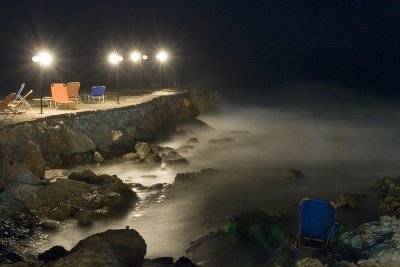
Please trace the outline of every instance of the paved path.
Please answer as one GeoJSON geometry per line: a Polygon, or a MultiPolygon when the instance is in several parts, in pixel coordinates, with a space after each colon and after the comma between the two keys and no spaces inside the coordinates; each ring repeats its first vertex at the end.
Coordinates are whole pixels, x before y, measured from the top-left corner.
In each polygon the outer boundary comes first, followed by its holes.
{"type": "Polygon", "coordinates": [[[60,107],[63,109],[58,109],[52,108],[45,106],[45,102],[43,102],[43,114],[39,114],[40,112],[40,106],[33,106],[31,111],[28,111],[27,114],[20,114],[16,115],[12,121],[3,122],[3,124],[10,124],[20,122],[28,121],[32,121],[55,115],[83,112],[89,111],[113,109],[118,108],[135,105],[149,101],[157,97],[177,94],[182,91],[164,90],[160,90],[152,93],[140,95],[130,96],[120,96],[120,104],[117,104],[115,98],[111,100],[106,100],[106,102],[86,103],[80,103],[76,104],[76,109],[71,109],[60,107]]]}

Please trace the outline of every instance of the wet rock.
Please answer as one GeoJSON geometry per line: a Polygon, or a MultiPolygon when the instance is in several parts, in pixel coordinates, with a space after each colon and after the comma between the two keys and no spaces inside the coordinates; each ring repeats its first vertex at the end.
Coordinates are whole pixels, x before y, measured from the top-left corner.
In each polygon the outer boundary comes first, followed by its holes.
{"type": "Polygon", "coordinates": [[[286,171],[281,174],[282,177],[296,179],[300,178],[304,178],[304,177],[303,173],[299,170],[295,169],[290,169],[286,171]]]}
{"type": "Polygon", "coordinates": [[[86,226],[91,225],[92,221],[92,215],[90,211],[86,209],[81,209],[75,214],[75,218],[78,224],[78,225],[82,226],[86,226]]]}
{"type": "Polygon", "coordinates": [[[210,139],[208,142],[208,143],[213,144],[228,144],[236,142],[236,139],[232,138],[221,138],[219,139],[210,139]]]}
{"type": "Polygon", "coordinates": [[[392,214],[398,216],[400,215],[400,178],[391,178],[387,177],[381,179],[377,181],[377,185],[379,204],[379,208],[385,211],[389,214],[392,214]]]}
{"type": "Polygon", "coordinates": [[[101,154],[97,151],[95,151],[93,155],[93,161],[96,163],[103,163],[105,161],[101,154]]]}
{"type": "Polygon", "coordinates": [[[40,178],[44,178],[45,173],[46,163],[42,155],[42,153],[40,147],[37,143],[30,141],[25,144],[24,149],[24,162],[29,165],[28,166],[28,170],[30,171],[38,177],[40,178]]]}
{"type": "Polygon", "coordinates": [[[197,138],[193,137],[191,138],[190,138],[185,142],[190,143],[199,143],[199,140],[197,138]]]}
{"type": "Polygon", "coordinates": [[[161,159],[158,154],[154,151],[152,149],[150,145],[146,143],[141,142],[137,142],[135,146],[136,151],[139,156],[141,160],[144,160],[151,163],[157,162],[161,162],[161,159]]]}
{"type": "MultiPolygon", "coordinates": [[[[115,176],[105,175],[95,175],[91,170],[87,170],[80,173],[72,173],[68,180],[63,179],[59,179],[52,183],[43,184],[42,182],[28,183],[16,182],[9,186],[6,191],[2,193],[2,199],[11,199],[22,205],[41,218],[60,221],[75,217],[82,209],[86,209],[92,213],[94,218],[117,215],[124,211],[132,205],[137,198],[136,194],[132,191],[129,185],[124,184],[120,179],[115,176]]],[[[87,217],[77,217],[85,225],[87,217]]]]}
{"type": "Polygon", "coordinates": [[[268,260],[278,247],[285,243],[289,242],[289,237],[284,231],[281,218],[274,216],[270,216],[258,208],[257,210],[240,214],[233,216],[229,221],[225,229],[200,238],[191,243],[191,247],[186,251],[196,264],[201,262],[208,266],[230,266],[234,265],[259,266],[267,265],[268,260]]]}
{"type": "Polygon", "coordinates": [[[140,159],[140,157],[138,153],[130,152],[132,153],[128,153],[122,156],[124,157],[121,157],[125,160],[131,160],[135,161],[140,159]]]}
{"type": "Polygon", "coordinates": [[[79,241],[77,245],[73,247],[67,256],[60,258],[57,261],[53,262],[51,266],[78,266],[82,267],[103,266],[141,266],[146,252],[146,244],[144,240],[137,231],[130,229],[121,229],[119,230],[108,230],[102,233],[95,234],[79,241]]]}
{"type": "Polygon", "coordinates": [[[213,176],[218,173],[218,171],[214,169],[210,168],[206,169],[202,169],[202,170],[198,172],[194,172],[178,173],[175,178],[174,183],[184,183],[188,181],[194,181],[200,179],[204,177],[208,177],[213,176]]]}
{"type": "Polygon", "coordinates": [[[328,265],[324,265],[319,259],[311,258],[307,257],[307,258],[302,259],[296,262],[295,266],[298,267],[325,267],[328,265]]]}
{"type": "Polygon", "coordinates": [[[175,263],[173,266],[176,267],[195,267],[198,266],[194,264],[189,258],[185,257],[180,257],[175,263]]]}
{"type": "Polygon", "coordinates": [[[361,208],[362,202],[366,197],[366,196],[357,193],[353,194],[345,193],[347,194],[344,194],[340,195],[338,200],[336,203],[336,207],[339,208],[351,208],[356,209],[361,208]]]}
{"type": "MultiPolygon", "coordinates": [[[[2,267],[3,265],[4,264],[12,264],[12,266],[16,266],[15,265],[11,263],[23,262],[26,260],[23,257],[14,252],[10,251],[2,251],[1,247],[0,249],[0,263],[2,267]]],[[[26,266],[30,266],[28,265],[23,265],[26,266]]],[[[4,265],[6,266],[8,265],[4,265]]]]}
{"type": "Polygon", "coordinates": [[[360,225],[356,230],[343,233],[339,238],[339,251],[343,259],[354,262],[356,262],[362,259],[368,259],[373,260],[384,266],[396,266],[400,261],[400,219],[395,217],[383,216],[379,220],[360,225]]]}
{"type": "Polygon", "coordinates": [[[171,257],[159,257],[161,258],[149,259],[145,259],[143,262],[143,267],[173,267],[174,265],[174,259],[171,257]]]}
{"type": "Polygon", "coordinates": [[[63,247],[61,246],[53,246],[53,247],[38,255],[38,260],[40,261],[44,261],[46,262],[58,260],[58,259],[67,255],[68,255],[68,251],[63,247]]]}

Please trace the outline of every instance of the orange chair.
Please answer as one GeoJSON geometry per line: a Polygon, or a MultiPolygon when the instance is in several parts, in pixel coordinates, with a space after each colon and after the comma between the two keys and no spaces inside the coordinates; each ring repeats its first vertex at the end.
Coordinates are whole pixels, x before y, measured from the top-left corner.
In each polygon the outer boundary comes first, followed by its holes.
{"type": "Polygon", "coordinates": [[[68,96],[70,99],[71,100],[78,102],[79,102],[80,98],[79,93],[80,86],[80,82],[68,82],[66,86],[68,96]]]}
{"type": "Polygon", "coordinates": [[[2,121],[8,120],[12,120],[16,114],[16,111],[10,109],[9,105],[15,97],[16,95],[16,93],[12,93],[5,97],[5,98],[0,104],[0,115],[1,115],[3,120],[2,121]],[[8,117],[11,116],[11,118],[8,117]]]}
{"type": "Polygon", "coordinates": [[[56,109],[58,108],[60,104],[67,104],[69,109],[70,105],[73,105],[74,110],[75,108],[75,102],[69,99],[66,86],[64,83],[55,83],[51,84],[51,90],[53,101],[55,104],[56,109]]]}

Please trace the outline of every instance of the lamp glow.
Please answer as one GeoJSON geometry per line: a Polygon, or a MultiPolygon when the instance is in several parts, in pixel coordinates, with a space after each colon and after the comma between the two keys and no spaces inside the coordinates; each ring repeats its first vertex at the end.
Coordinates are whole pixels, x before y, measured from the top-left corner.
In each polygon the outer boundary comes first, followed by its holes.
{"type": "Polygon", "coordinates": [[[168,58],[168,54],[164,51],[160,51],[157,55],[156,58],[161,62],[165,62],[168,58]]]}
{"type": "Polygon", "coordinates": [[[109,56],[109,58],[108,58],[111,63],[114,64],[115,64],[122,61],[123,59],[123,57],[116,52],[112,52],[109,56]]]}
{"type": "Polygon", "coordinates": [[[131,53],[130,57],[132,61],[137,62],[140,60],[141,56],[139,52],[137,51],[135,51],[131,53]]]}
{"type": "Polygon", "coordinates": [[[44,65],[46,66],[51,64],[53,59],[50,53],[49,53],[45,50],[36,54],[32,57],[32,61],[36,63],[41,63],[39,64],[44,65]]]}

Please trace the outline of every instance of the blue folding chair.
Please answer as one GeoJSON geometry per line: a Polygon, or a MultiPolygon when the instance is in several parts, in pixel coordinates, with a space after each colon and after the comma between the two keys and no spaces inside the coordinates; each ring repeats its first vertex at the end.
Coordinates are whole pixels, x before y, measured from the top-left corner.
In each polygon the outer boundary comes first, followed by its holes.
{"type": "Polygon", "coordinates": [[[106,87],[104,86],[94,86],[91,88],[91,92],[87,95],[87,99],[90,100],[95,101],[97,98],[100,101],[105,102],[105,91],[106,87]]]}
{"type": "Polygon", "coordinates": [[[24,83],[22,83],[13,100],[14,101],[20,100],[22,98],[21,95],[22,92],[26,84],[24,83]]]}
{"type": "Polygon", "coordinates": [[[315,198],[305,198],[301,200],[299,210],[299,230],[296,241],[298,247],[305,247],[317,249],[325,249],[330,247],[336,238],[341,226],[336,223],[336,208],[335,204],[329,201],[315,198]]]}

